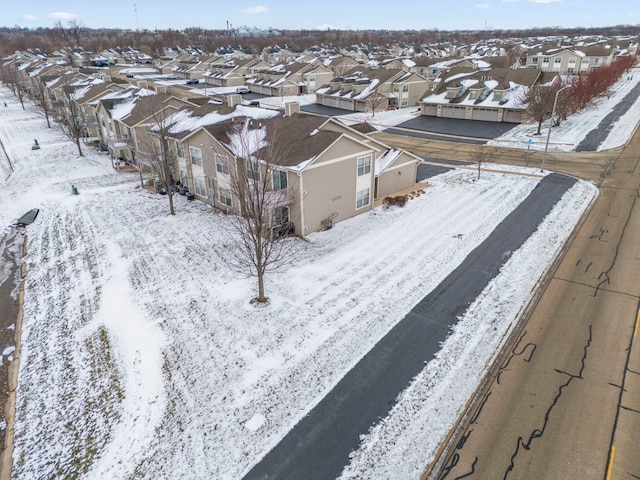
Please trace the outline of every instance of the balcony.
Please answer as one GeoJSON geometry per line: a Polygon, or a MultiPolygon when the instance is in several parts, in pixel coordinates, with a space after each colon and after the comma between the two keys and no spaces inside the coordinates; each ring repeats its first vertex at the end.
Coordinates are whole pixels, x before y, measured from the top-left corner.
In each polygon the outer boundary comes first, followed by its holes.
{"type": "Polygon", "coordinates": [[[132,137],[107,137],[107,144],[109,148],[115,150],[128,149],[134,145],[132,137]]]}

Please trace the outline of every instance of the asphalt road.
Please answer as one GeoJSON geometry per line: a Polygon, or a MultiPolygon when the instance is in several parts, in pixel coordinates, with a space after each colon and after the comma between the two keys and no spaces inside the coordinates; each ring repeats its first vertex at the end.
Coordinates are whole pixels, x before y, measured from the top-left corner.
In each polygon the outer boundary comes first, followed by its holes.
{"type": "Polygon", "coordinates": [[[577,145],[576,152],[589,151],[596,151],[600,144],[604,142],[611,131],[616,121],[633,106],[640,95],[640,84],[637,84],[625,97],[624,99],[617,104],[611,112],[604,117],[597,127],[593,130],[577,145]]]}
{"type": "Polygon", "coordinates": [[[640,457],[637,452],[640,428],[640,350],[638,346],[640,311],[640,130],[625,149],[600,154],[600,160],[571,153],[555,159],[557,167],[594,180],[600,187],[600,195],[590,214],[572,242],[523,328],[520,338],[507,352],[497,371],[470,411],[448,450],[429,478],[448,479],[470,478],[487,479],[591,479],[617,480],[640,478],[640,457]]]}
{"type": "Polygon", "coordinates": [[[575,178],[553,174],[544,178],[529,195],[449,276],[410,311],[337,385],[308,415],[304,417],[267,456],[246,475],[245,480],[256,479],[326,480],[338,477],[349,460],[349,453],[359,446],[359,435],[367,432],[370,426],[386,415],[394,404],[397,396],[438,352],[451,327],[510,257],[533,232],[563,193],[575,183],[575,178]]]}

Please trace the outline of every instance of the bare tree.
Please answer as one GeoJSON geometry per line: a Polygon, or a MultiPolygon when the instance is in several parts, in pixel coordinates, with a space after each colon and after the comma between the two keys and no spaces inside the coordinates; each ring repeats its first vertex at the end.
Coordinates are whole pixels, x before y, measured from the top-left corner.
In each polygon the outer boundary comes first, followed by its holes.
{"type": "MultiPolygon", "coordinates": [[[[556,92],[569,84],[569,80],[564,80],[558,76],[551,83],[544,85],[534,85],[523,95],[518,99],[522,104],[526,105],[526,111],[538,124],[536,135],[541,135],[542,123],[546,120],[551,118],[556,92]]],[[[558,125],[561,120],[565,119],[569,112],[570,104],[569,99],[560,99],[556,107],[556,119],[552,120],[558,125]]]]}
{"type": "Polygon", "coordinates": [[[373,92],[365,101],[366,109],[372,111],[372,117],[375,117],[375,110],[387,105],[388,100],[385,96],[378,92],[373,92]]]}
{"type": "Polygon", "coordinates": [[[233,124],[228,135],[230,142],[228,147],[236,156],[235,165],[229,165],[229,187],[238,215],[229,217],[229,232],[237,243],[237,248],[230,251],[228,262],[237,272],[257,278],[257,295],[251,302],[263,304],[269,301],[265,293],[264,281],[266,273],[276,270],[286,264],[292,257],[293,241],[286,239],[294,230],[289,218],[289,206],[294,195],[287,179],[287,173],[283,170],[278,169],[277,160],[285,154],[276,141],[277,135],[277,127],[272,128],[268,133],[266,127],[257,125],[251,118],[233,124]]]}
{"type": "Polygon", "coordinates": [[[477,167],[477,179],[480,179],[481,170],[483,166],[487,163],[491,163],[496,161],[499,157],[495,149],[492,148],[485,145],[478,145],[471,151],[470,156],[471,160],[477,167]]]}
{"type": "Polygon", "coordinates": [[[173,201],[175,178],[174,174],[177,162],[177,152],[170,132],[173,122],[171,115],[176,111],[162,103],[162,98],[158,95],[147,98],[145,109],[149,119],[149,134],[140,138],[136,155],[136,161],[141,172],[145,167],[150,169],[153,173],[156,181],[167,196],[169,204],[169,214],[176,215],[173,201]]]}
{"type": "Polygon", "coordinates": [[[46,120],[48,128],[51,128],[50,117],[52,113],[52,105],[49,96],[49,92],[44,83],[41,79],[35,78],[33,82],[33,88],[31,98],[33,102],[34,108],[37,114],[43,116],[46,120]]]}
{"type": "Polygon", "coordinates": [[[74,96],[75,88],[69,85],[65,85],[62,89],[63,101],[65,105],[63,117],[61,119],[59,124],[62,130],[68,138],[76,144],[79,156],[84,156],[81,145],[85,130],[83,114],[79,104],[75,101],[74,96]]]}
{"type": "Polygon", "coordinates": [[[25,109],[24,100],[26,96],[26,89],[22,80],[20,73],[15,65],[2,65],[0,69],[0,78],[5,85],[9,88],[15,98],[21,103],[23,110],[25,109]]]}

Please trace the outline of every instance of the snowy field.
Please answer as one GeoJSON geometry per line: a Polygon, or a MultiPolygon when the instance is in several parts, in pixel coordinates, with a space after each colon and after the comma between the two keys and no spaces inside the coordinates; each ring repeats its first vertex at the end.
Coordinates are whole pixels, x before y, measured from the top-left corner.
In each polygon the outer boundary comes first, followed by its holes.
{"type": "MultiPolygon", "coordinates": [[[[115,173],[107,156],[91,151],[81,158],[66,138],[20,106],[0,86],[0,101],[10,105],[0,109],[0,136],[14,164],[14,173],[0,155],[0,225],[7,226],[32,207],[42,209],[36,222],[28,228],[27,276],[14,457],[14,480],[49,478],[116,479],[240,479],[397,322],[467,256],[534,188],[540,177],[517,175],[534,169],[500,173],[483,172],[478,182],[473,171],[455,170],[432,179],[425,193],[401,208],[377,209],[295,242],[296,258],[287,270],[268,276],[266,290],[272,301],[269,308],[257,310],[248,305],[256,286],[228,270],[223,259],[233,248],[222,232],[226,217],[214,214],[208,206],[176,196],[177,216],[168,216],[167,198],[140,189],[136,174],[115,173]],[[32,152],[34,136],[43,148],[32,152]],[[71,196],[71,183],[81,191],[71,196]]],[[[343,475],[344,479],[416,479],[434,455],[538,281],[597,191],[592,185],[580,181],[560,201],[535,234],[513,256],[452,331],[439,354],[401,396],[390,415],[371,429],[343,475]]]]}

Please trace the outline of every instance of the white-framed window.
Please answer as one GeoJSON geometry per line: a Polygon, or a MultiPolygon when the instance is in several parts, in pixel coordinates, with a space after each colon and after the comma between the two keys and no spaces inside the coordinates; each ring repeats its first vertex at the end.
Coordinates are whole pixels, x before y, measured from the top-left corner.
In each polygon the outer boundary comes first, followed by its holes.
{"type": "Polygon", "coordinates": [[[569,57],[568,62],[570,64],[575,64],[577,59],[576,57],[569,57]]]}
{"type": "Polygon", "coordinates": [[[406,98],[403,98],[401,104],[402,102],[402,106],[407,106],[408,104],[408,98],[404,97],[406,98]]]}
{"type": "Polygon", "coordinates": [[[408,92],[409,90],[409,85],[407,84],[403,84],[402,91],[404,92],[408,92]]]}
{"type": "Polygon", "coordinates": [[[176,144],[177,156],[180,158],[184,158],[184,147],[182,143],[177,142],[176,144]]]}
{"type": "Polygon", "coordinates": [[[371,189],[368,188],[361,190],[356,193],[356,208],[358,209],[366,206],[369,205],[370,201],[370,190],[371,189]]]}
{"type": "Polygon", "coordinates": [[[581,62],[583,64],[589,64],[589,58],[583,58],[581,62]]]}
{"type": "Polygon", "coordinates": [[[220,203],[224,205],[231,206],[232,206],[232,198],[231,191],[228,189],[220,188],[219,191],[220,203]]]}
{"type": "Polygon", "coordinates": [[[532,64],[537,65],[538,63],[538,57],[532,57],[531,62],[532,64]]]}
{"type": "Polygon", "coordinates": [[[601,58],[597,57],[595,58],[594,59],[594,66],[599,66],[600,64],[601,58]]]}
{"type": "Polygon", "coordinates": [[[197,195],[205,197],[206,195],[205,183],[204,180],[200,179],[195,179],[195,192],[197,195]]]}
{"type": "Polygon", "coordinates": [[[189,147],[190,155],[192,164],[202,166],[203,164],[202,157],[202,153],[200,149],[195,147],[189,147]]]}
{"type": "Polygon", "coordinates": [[[371,155],[366,155],[368,156],[359,157],[357,160],[357,175],[360,176],[371,173],[371,155]]]}
{"type": "Polygon", "coordinates": [[[253,159],[248,159],[246,162],[247,178],[258,181],[260,180],[260,165],[258,161],[253,159]]]}
{"type": "Polygon", "coordinates": [[[229,174],[228,156],[222,155],[215,153],[217,154],[214,154],[216,166],[216,171],[223,174],[229,174]]]}
{"type": "Polygon", "coordinates": [[[287,188],[288,184],[287,172],[286,171],[274,169],[273,172],[273,190],[283,190],[287,188]]]}
{"type": "Polygon", "coordinates": [[[561,57],[558,57],[554,58],[554,63],[556,64],[560,64],[562,63],[562,59],[561,57]]]}
{"type": "Polygon", "coordinates": [[[543,63],[549,63],[549,57],[543,57],[543,63]]]}

